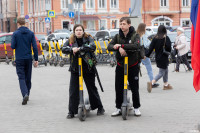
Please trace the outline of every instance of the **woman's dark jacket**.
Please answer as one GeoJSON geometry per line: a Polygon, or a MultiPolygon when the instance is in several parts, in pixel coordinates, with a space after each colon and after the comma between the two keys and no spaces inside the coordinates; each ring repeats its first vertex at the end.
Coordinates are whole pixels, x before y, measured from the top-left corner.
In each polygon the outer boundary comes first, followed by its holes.
{"type": "MultiPolygon", "coordinates": [[[[156,63],[158,68],[166,69],[168,66],[169,62],[168,55],[164,54],[163,53],[163,48],[165,40],[165,38],[161,39],[159,39],[155,37],[154,37],[150,45],[148,53],[147,52],[146,57],[149,57],[154,49],[155,49],[155,55],[156,63]]],[[[166,36],[165,50],[169,52],[171,52],[171,42],[168,36],[166,36]]]]}
{"type": "Polygon", "coordinates": [[[108,46],[108,50],[111,51],[116,51],[116,56],[117,62],[119,66],[124,67],[124,57],[120,55],[119,49],[116,50],[112,47],[116,44],[121,44],[121,47],[126,51],[128,58],[128,63],[129,67],[130,67],[137,64],[138,62],[138,51],[137,51],[140,47],[140,37],[136,32],[134,28],[134,27],[131,26],[129,29],[129,32],[125,38],[124,34],[120,28],[119,33],[120,34],[115,35],[115,36],[112,40],[108,46]],[[131,40],[131,38],[135,33],[135,37],[134,40],[131,40]]]}
{"type": "Polygon", "coordinates": [[[65,54],[70,54],[70,66],[69,71],[74,72],[78,72],[78,59],[79,53],[82,59],[83,71],[84,72],[94,72],[93,67],[96,63],[96,59],[94,53],[95,49],[96,51],[96,46],[93,39],[90,35],[86,35],[86,33],[83,38],[77,39],[75,36],[74,41],[74,43],[72,44],[70,44],[70,39],[74,38],[72,37],[73,35],[65,42],[63,46],[62,51],[65,54]],[[74,48],[75,47],[80,48],[80,49],[74,56],[72,48],[74,48]]]}

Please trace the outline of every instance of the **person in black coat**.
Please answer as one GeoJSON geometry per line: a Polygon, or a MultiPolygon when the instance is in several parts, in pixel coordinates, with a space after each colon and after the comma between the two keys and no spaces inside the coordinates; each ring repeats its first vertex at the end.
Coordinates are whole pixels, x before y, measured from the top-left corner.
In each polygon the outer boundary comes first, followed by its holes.
{"type": "Polygon", "coordinates": [[[140,110],[139,109],[141,105],[140,105],[139,84],[139,62],[138,53],[137,51],[140,47],[140,38],[139,34],[137,34],[133,26],[131,26],[131,22],[130,18],[122,17],[120,20],[120,25],[119,34],[116,34],[115,36],[109,44],[108,46],[108,50],[110,51],[114,51],[116,52],[116,56],[117,64],[115,72],[115,83],[116,101],[115,99],[117,109],[111,115],[112,117],[122,115],[121,108],[123,102],[123,98],[124,78],[124,57],[127,56],[128,58],[128,80],[132,93],[132,98],[134,110],[134,112],[136,116],[140,116],[141,114],[140,110]]]}
{"type": "Polygon", "coordinates": [[[159,72],[156,76],[152,82],[148,82],[147,85],[147,89],[149,93],[152,91],[152,85],[154,85],[162,76],[163,78],[164,85],[163,90],[172,89],[172,87],[169,83],[168,85],[168,67],[169,63],[168,54],[166,54],[171,52],[171,42],[168,36],[167,37],[167,32],[165,26],[161,25],[158,27],[158,31],[157,34],[153,39],[150,45],[148,53],[147,52],[146,57],[149,57],[154,49],[155,49],[155,55],[157,67],[159,68],[159,72]]]}
{"type": "Polygon", "coordinates": [[[69,89],[69,112],[67,118],[70,119],[74,117],[74,115],[78,113],[79,97],[79,84],[78,57],[80,53],[80,55],[82,59],[83,77],[84,80],[88,91],[90,104],[91,104],[91,109],[94,110],[98,108],[97,115],[103,115],[105,111],[102,104],[100,97],[98,93],[97,88],[95,85],[95,69],[96,59],[94,53],[96,49],[96,45],[94,43],[92,36],[84,32],[84,29],[82,25],[78,24],[76,25],[75,25],[73,29],[73,33],[70,37],[68,41],[66,41],[61,51],[65,54],[70,54],[70,67],[69,71],[71,72],[70,84],[69,89]]]}

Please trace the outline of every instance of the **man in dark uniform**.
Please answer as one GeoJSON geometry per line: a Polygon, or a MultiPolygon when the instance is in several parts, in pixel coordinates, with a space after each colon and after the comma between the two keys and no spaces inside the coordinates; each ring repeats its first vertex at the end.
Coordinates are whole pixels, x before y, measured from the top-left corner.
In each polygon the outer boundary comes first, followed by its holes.
{"type": "Polygon", "coordinates": [[[26,105],[29,98],[31,86],[31,82],[32,64],[32,52],[31,45],[33,48],[35,62],[34,60],[34,67],[37,67],[38,65],[38,52],[35,37],[34,33],[31,31],[26,27],[25,26],[25,18],[20,18],[17,20],[18,26],[19,28],[13,33],[12,37],[11,48],[14,49],[15,49],[16,57],[16,70],[18,77],[21,91],[23,98],[22,105],[26,105]]]}
{"type": "Polygon", "coordinates": [[[137,51],[140,47],[140,38],[138,34],[136,34],[135,28],[131,26],[131,20],[128,18],[121,18],[120,21],[120,27],[119,34],[115,35],[111,42],[108,46],[108,50],[111,51],[116,51],[117,66],[116,67],[115,85],[116,97],[116,106],[117,110],[111,114],[113,115],[111,116],[116,116],[121,115],[121,107],[123,100],[124,77],[124,57],[128,55],[128,77],[129,85],[131,89],[132,93],[132,97],[134,110],[136,116],[140,116],[141,114],[139,110],[140,105],[139,90],[139,62],[138,51],[137,51]]]}

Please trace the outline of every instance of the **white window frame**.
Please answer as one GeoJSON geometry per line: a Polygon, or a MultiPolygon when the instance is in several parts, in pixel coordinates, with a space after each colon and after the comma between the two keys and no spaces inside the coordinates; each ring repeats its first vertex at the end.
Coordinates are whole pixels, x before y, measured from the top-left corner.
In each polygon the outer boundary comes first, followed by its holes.
{"type": "Polygon", "coordinates": [[[169,6],[169,0],[165,0],[160,0],[160,7],[164,8],[168,8],[169,6]],[[164,6],[164,1],[166,1],[166,6],[164,6]],[[163,7],[162,5],[162,1],[163,1],[163,7]]]}
{"type": "Polygon", "coordinates": [[[183,27],[183,23],[182,25],[183,21],[190,21],[189,24],[190,22],[190,27],[191,25],[191,21],[190,18],[181,18],[180,21],[180,26],[183,27]]]}
{"type": "Polygon", "coordinates": [[[41,0],[37,0],[38,4],[37,2],[38,6],[36,7],[38,8],[37,12],[40,13],[41,11],[41,3],[42,1],[41,0]]]}
{"type": "Polygon", "coordinates": [[[65,19],[67,20],[63,20],[61,21],[62,29],[64,29],[63,26],[63,22],[68,21],[69,23],[69,27],[68,28],[70,29],[71,22],[70,24],[71,20],[69,19],[65,19]]]}
{"type": "Polygon", "coordinates": [[[24,15],[24,1],[20,0],[20,14],[23,15],[24,15]],[[22,2],[23,4],[23,10],[22,7],[22,2]]]}
{"type": "Polygon", "coordinates": [[[182,7],[189,7],[190,6],[190,0],[182,0],[182,7]],[[183,1],[185,1],[185,5],[183,4],[184,2],[183,1]],[[186,2],[186,1],[188,1],[186,2]],[[187,3],[188,2],[188,3],[187,3]]]}
{"type": "Polygon", "coordinates": [[[86,0],[86,9],[95,9],[95,0],[91,0],[86,0]],[[93,7],[90,6],[91,4],[90,5],[91,1],[93,1],[93,7]],[[89,1],[89,8],[88,5],[88,1],[89,1]]]}
{"type": "Polygon", "coordinates": [[[110,29],[112,29],[112,22],[113,20],[117,20],[117,24],[116,28],[119,28],[119,19],[110,19],[110,29]]]}
{"type": "Polygon", "coordinates": [[[37,4],[36,0],[34,0],[34,12],[36,12],[37,8],[37,4]]]}
{"type": "Polygon", "coordinates": [[[44,21],[42,21],[42,32],[44,33],[45,30],[44,29],[45,25],[44,27],[44,21]]]}
{"type": "Polygon", "coordinates": [[[32,25],[31,29],[33,32],[34,23],[32,21],[32,25]]]}
{"type": "MultiPolygon", "coordinates": [[[[115,0],[110,0],[110,9],[118,9],[119,7],[119,0],[116,0],[116,5],[117,3],[116,8],[114,7],[112,7],[112,1],[115,2],[113,1],[115,0]]],[[[113,3],[113,4],[114,4],[115,3],[113,3]]]]}
{"type": "Polygon", "coordinates": [[[33,8],[32,0],[28,0],[28,12],[31,13],[34,11],[32,10],[33,8]]]}
{"type": "Polygon", "coordinates": [[[32,23],[30,21],[29,25],[29,29],[32,30],[32,23]]]}
{"type": "MultiPolygon", "coordinates": [[[[69,3],[70,5],[70,0],[60,0],[61,4],[60,2],[61,6],[61,9],[68,9],[69,3]],[[63,3],[62,5],[63,1],[65,2],[69,2],[68,3],[67,7],[64,7],[63,3]]],[[[66,6],[66,5],[65,4],[65,6],[66,6]]]]}
{"type": "MultiPolygon", "coordinates": [[[[107,0],[104,0],[105,2],[105,6],[106,7],[102,8],[100,6],[99,0],[98,1],[98,9],[107,9],[107,0]]],[[[104,1],[102,0],[100,0],[102,1],[104,1]]]]}
{"type": "Polygon", "coordinates": [[[0,2],[0,13],[2,13],[2,2],[0,2]]]}
{"type": "Polygon", "coordinates": [[[41,23],[42,22],[38,21],[38,32],[41,32],[41,23]]]}
{"type": "Polygon", "coordinates": [[[99,25],[99,31],[101,27],[100,26],[100,22],[101,20],[105,20],[106,21],[105,24],[106,22],[106,27],[103,28],[106,29],[107,29],[107,19],[101,19],[98,21],[99,25]]]}
{"type": "MultiPolygon", "coordinates": [[[[78,9],[78,3],[73,3],[73,5],[74,9],[78,9]]],[[[80,3],[80,9],[83,10],[83,3],[80,3]]]]}
{"type": "Polygon", "coordinates": [[[96,28],[95,24],[95,20],[88,20],[87,23],[87,30],[88,28],[88,23],[89,21],[93,21],[94,27],[93,29],[88,29],[91,30],[95,30],[96,28]]]}
{"type": "MultiPolygon", "coordinates": [[[[159,19],[160,18],[168,19],[169,21],[167,22],[170,22],[170,26],[172,26],[173,22],[174,21],[170,18],[166,16],[159,16],[151,20],[151,23],[153,27],[155,22],[156,24],[155,20],[159,19]]],[[[159,26],[160,23],[166,23],[166,21],[162,22],[164,21],[159,21],[157,22],[159,26]]]]}
{"type": "Polygon", "coordinates": [[[38,22],[35,22],[35,33],[39,32],[37,31],[38,29],[38,22]]]}

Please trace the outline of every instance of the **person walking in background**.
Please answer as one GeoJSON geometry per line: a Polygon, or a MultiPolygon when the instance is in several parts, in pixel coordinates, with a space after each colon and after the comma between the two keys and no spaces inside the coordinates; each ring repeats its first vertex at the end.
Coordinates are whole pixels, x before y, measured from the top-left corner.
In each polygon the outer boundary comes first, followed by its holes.
{"type": "Polygon", "coordinates": [[[96,48],[94,41],[91,35],[87,33],[84,32],[84,28],[81,24],[76,24],[73,29],[73,33],[70,37],[65,43],[61,51],[65,54],[70,54],[70,66],[69,70],[71,73],[70,83],[69,90],[69,111],[67,117],[67,119],[71,119],[75,117],[73,116],[78,113],[79,97],[79,80],[78,59],[78,55],[81,53],[82,62],[83,78],[85,82],[88,91],[89,99],[91,106],[91,110],[94,110],[98,108],[97,113],[97,115],[103,115],[105,111],[102,104],[97,88],[95,85],[95,61],[96,63],[94,52],[96,48]]]}
{"type": "MultiPolygon", "coordinates": [[[[144,45],[145,51],[145,53],[147,53],[151,42],[148,38],[149,37],[145,34],[146,28],[146,24],[142,23],[140,23],[138,27],[137,32],[140,36],[140,44],[143,45],[144,45]]],[[[151,83],[153,79],[153,72],[151,64],[151,62],[150,58],[146,57],[140,61],[143,63],[141,64],[145,65],[150,81],[151,83]]],[[[154,88],[160,85],[158,83],[154,83],[152,86],[152,88],[154,88]]]]}
{"type": "Polygon", "coordinates": [[[176,59],[176,67],[175,71],[178,72],[179,72],[179,67],[181,62],[185,64],[187,66],[188,70],[189,71],[193,70],[192,69],[187,59],[187,54],[189,50],[189,47],[187,43],[186,38],[184,34],[184,29],[180,27],[178,27],[177,30],[177,36],[175,42],[174,48],[178,51],[178,55],[176,59]]]}
{"type": "Polygon", "coordinates": [[[19,82],[20,87],[23,98],[22,105],[26,105],[29,98],[31,86],[31,82],[32,66],[32,51],[31,47],[33,47],[34,57],[35,61],[34,62],[34,67],[37,67],[38,65],[38,52],[35,37],[34,33],[31,31],[26,27],[25,26],[25,18],[18,18],[17,22],[19,28],[13,33],[12,37],[11,48],[14,49],[15,49],[16,57],[16,71],[18,76],[19,82]]]}
{"type": "Polygon", "coordinates": [[[163,78],[164,85],[163,89],[165,90],[172,89],[172,87],[168,82],[168,68],[169,62],[168,58],[169,54],[171,51],[171,42],[168,36],[167,35],[167,31],[165,27],[166,26],[161,25],[158,27],[158,31],[156,35],[153,39],[150,45],[148,53],[147,52],[146,57],[149,57],[153,50],[155,49],[155,55],[157,67],[159,68],[159,72],[156,76],[152,81],[147,83],[147,89],[149,93],[152,91],[152,87],[162,76],[163,78]]]}

